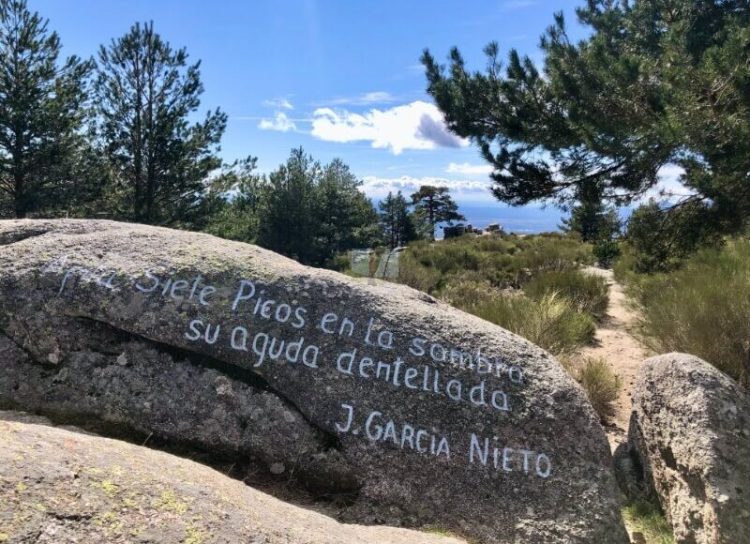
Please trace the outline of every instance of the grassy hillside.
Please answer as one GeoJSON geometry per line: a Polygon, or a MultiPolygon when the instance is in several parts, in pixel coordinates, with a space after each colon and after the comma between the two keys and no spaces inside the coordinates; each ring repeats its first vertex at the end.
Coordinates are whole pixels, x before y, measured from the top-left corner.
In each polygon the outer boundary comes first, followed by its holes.
{"type": "Polygon", "coordinates": [[[735,379],[747,388],[750,383],[750,241],[744,237],[727,241],[722,247],[702,249],[673,272],[649,275],[635,273],[632,254],[627,251],[615,266],[616,276],[627,285],[630,294],[637,305],[641,316],[640,331],[645,343],[657,353],[677,351],[693,354],[709,362],[735,379]]]}
{"type": "Polygon", "coordinates": [[[592,248],[573,237],[555,234],[529,236],[499,235],[467,236],[433,243],[421,242],[410,245],[401,257],[399,281],[433,295],[520,335],[558,355],[567,354],[592,341],[596,329],[595,320],[601,316],[607,304],[607,288],[605,280],[580,272],[580,266],[593,262],[592,248]]]}

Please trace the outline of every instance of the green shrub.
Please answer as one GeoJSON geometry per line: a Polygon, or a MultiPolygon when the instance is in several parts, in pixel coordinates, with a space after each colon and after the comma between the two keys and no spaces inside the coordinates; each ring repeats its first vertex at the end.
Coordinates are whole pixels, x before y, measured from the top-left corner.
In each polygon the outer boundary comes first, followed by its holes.
{"type": "Polygon", "coordinates": [[[351,274],[351,261],[348,253],[339,253],[330,259],[325,263],[325,267],[331,270],[339,271],[339,272],[351,274]]]}
{"type": "Polygon", "coordinates": [[[489,236],[466,236],[434,243],[420,242],[414,243],[402,254],[399,264],[399,282],[435,295],[464,310],[486,319],[522,336],[556,354],[569,353],[594,339],[595,325],[589,314],[580,312],[598,311],[593,295],[592,281],[579,276],[573,269],[594,261],[590,246],[573,237],[559,234],[542,234],[531,236],[497,235],[489,236]],[[570,270],[573,275],[559,281],[557,291],[542,289],[544,279],[537,280],[539,287],[534,298],[506,293],[509,288],[515,288],[535,277],[551,272],[570,270]]]}
{"type": "Polygon", "coordinates": [[[547,295],[537,301],[522,295],[494,294],[475,289],[466,291],[473,294],[462,301],[455,298],[449,302],[471,313],[498,325],[527,339],[531,342],[555,354],[569,353],[592,341],[595,333],[596,327],[592,318],[577,311],[570,301],[556,294],[547,295]]]}
{"type": "Polygon", "coordinates": [[[644,277],[632,288],[641,304],[641,331],[648,346],[657,352],[679,351],[689,353],[706,360],[738,381],[746,387],[750,386],[750,337],[748,333],[750,321],[750,245],[746,239],[739,239],[720,249],[705,249],[700,251],[681,268],[668,274],[644,277]]]}
{"type": "Polygon", "coordinates": [[[668,522],[658,506],[646,501],[638,501],[623,508],[623,517],[629,530],[642,533],[647,544],[673,544],[674,541],[671,528],[668,522]]]}
{"type": "Polygon", "coordinates": [[[573,236],[551,235],[547,234],[521,239],[521,250],[518,255],[518,267],[529,270],[532,276],[539,272],[553,270],[564,270],[578,267],[583,264],[593,264],[594,259],[590,245],[581,242],[573,236]]]}
{"type": "Polygon", "coordinates": [[[435,290],[440,282],[441,276],[440,272],[433,268],[422,265],[413,255],[408,252],[402,252],[399,258],[399,282],[424,292],[431,293],[435,290]]]}
{"type": "Polygon", "coordinates": [[[458,238],[431,244],[421,243],[410,246],[411,253],[422,265],[433,268],[443,274],[465,270],[477,270],[481,259],[480,252],[471,244],[471,239],[458,238]]]}
{"type": "Polygon", "coordinates": [[[511,236],[505,237],[498,235],[494,235],[490,236],[479,236],[474,240],[473,244],[480,252],[503,253],[511,254],[517,250],[517,246],[512,237],[511,236]]]}
{"type": "Polygon", "coordinates": [[[581,286],[566,291],[577,297],[574,301],[556,292],[538,292],[535,299],[508,294],[509,288],[517,288],[535,276],[552,271],[570,270],[593,261],[591,247],[573,237],[555,234],[529,236],[499,235],[487,236],[466,236],[434,243],[419,242],[410,244],[407,250],[401,254],[399,282],[435,295],[462,309],[498,324],[557,354],[568,353],[593,340],[596,325],[588,314],[580,312],[579,307],[586,312],[591,304],[583,286],[591,283],[585,279],[568,280],[566,286],[577,281],[581,286]]]}
{"type": "Polygon", "coordinates": [[[627,284],[631,282],[636,274],[635,269],[636,257],[632,248],[628,243],[622,243],[620,246],[620,253],[613,263],[612,267],[615,279],[620,283],[627,284]]]}
{"type": "Polygon", "coordinates": [[[640,300],[643,286],[653,280],[654,276],[650,274],[639,273],[636,270],[637,257],[635,252],[629,244],[625,243],[621,245],[621,254],[613,264],[614,279],[624,286],[625,290],[629,297],[629,303],[632,305],[640,300]]]}
{"type": "Polygon", "coordinates": [[[635,271],[645,273],[666,272],[680,267],[684,259],[691,255],[700,248],[716,246],[722,242],[719,234],[724,228],[715,224],[713,215],[703,202],[690,202],[683,205],[665,209],[652,200],[634,210],[629,219],[626,236],[630,245],[633,249],[635,271]]]}
{"type": "Polygon", "coordinates": [[[574,370],[573,374],[575,378],[584,388],[593,407],[602,420],[606,420],[614,416],[614,404],[618,397],[621,387],[621,381],[603,358],[589,358],[585,359],[582,365],[574,370]]]}
{"type": "Polygon", "coordinates": [[[481,280],[478,281],[467,274],[461,280],[453,281],[439,292],[439,297],[446,302],[452,305],[465,310],[487,302],[488,298],[493,298],[514,295],[503,294],[502,291],[490,288],[481,280]]]}
{"type": "Polygon", "coordinates": [[[461,276],[469,271],[475,272],[491,287],[497,288],[518,287],[535,275],[544,271],[576,268],[583,264],[593,262],[591,247],[578,241],[573,237],[548,234],[522,237],[512,235],[466,236],[434,243],[420,242],[411,243],[402,256],[402,262],[406,260],[408,282],[402,281],[418,288],[426,283],[436,289],[456,281],[456,276],[461,276]],[[434,281],[435,274],[431,274],[427,282],[424,270],[415,270],[416,265],[434,271],[438,279],[434,281]]]}
{"type": "Polygon", "coordinates": [[[620,254],[620,247],[617,241],[608,239],[603,239],[596,242],[593,248],[593,254],[600,266],[605,267],[609,267],[620,254]]]}
{"type": "Polygon", "coordinates": [[[559,271],[544,272],[531,279],[523,288],[526,295],[536,300],[540,300],[545,296],[556,293],[568,299],[579,311],[587,313],[598,319],[602,318],[606,313],[609,300],[609,287],[605,278],[591,274],[584,273],[579,270],[565,270],[559,271]]]}

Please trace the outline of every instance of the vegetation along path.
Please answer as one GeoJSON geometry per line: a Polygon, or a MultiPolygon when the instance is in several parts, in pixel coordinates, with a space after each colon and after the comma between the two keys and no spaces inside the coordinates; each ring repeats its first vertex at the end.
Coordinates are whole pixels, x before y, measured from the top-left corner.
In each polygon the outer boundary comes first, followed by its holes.
{"type": "Polygon", "coordinates": [[[614,278],[612,271],[587,266],[586,272],[602,276],[607,279],[609,286],[609,302],[606,316],[597,330],[595,345],[582,349],[581,357],[603,358],[609,365],[620,379],[622,385],[619,396],[615,404],[615,413],[610,425],[606,429],[612,450],[620,443],[625,441],[631,409],[631,393],[640,364],[650,355],[648,351],[630,332],[636,324],[637,315],[627,306],[627,297],[622,286],[614,278]]]}

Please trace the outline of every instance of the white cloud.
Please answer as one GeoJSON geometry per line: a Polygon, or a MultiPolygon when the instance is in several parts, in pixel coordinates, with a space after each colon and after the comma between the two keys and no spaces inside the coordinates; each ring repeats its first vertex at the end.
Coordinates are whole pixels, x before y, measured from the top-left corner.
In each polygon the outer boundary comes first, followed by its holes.
{"type": "Polygon", "coordinates": [[[385,178],[373,176],[365,176],[361,189],[368,197],[379,199],[384,197],[390,192],[396,193],[400,191],[407,197],[418,190],[421,185],[429,185],[448,188],[454,197],[464,200],[486,200],[489,194],[490,182],[471,180],[450,180],[443,178],[427,176],[421,177],[403,176],[396,178],[385,178]]]}
{"type": "Polygon", "coordinates": [[[363,114],[354,113],[344,110],[336,111],[330,108],[320,108],[314,111],[311,135],[322,140],[342,143],[361,141],[370,141],[373,148],[390,149],[396,156],[405,150],[428,150],[440,147],[464,147],[468,145],[467,141],[453,134],[448,131],[442,114],[435,105],[422,101],[417,101],[404,105],[398,106],[385,110],[373,109],[363,114]]]}
{"type": "Polygon", "coordinates": [[[695,193],[691,189],[682,184],[678,179],[686,172],[683,168],[674,164],[669,164],[664,166],[657,172],[658,182],[655,186],[648,190],[639,200],[639,202],[645,202],[652,198],[658,201],[676,202],[695,193]]]}
{"type": "Polygon", "coordinates": [[[296,124],[282,112],[276,112],[274,119],[262,119],[258,125],[258,128],[262,130],[268,130],[284,132],[295,131],[297,130],[296,124]]]}
{"type": "Polygon", "coordinates": [[[538,0],[508,0],[502,3],[502,9],[506,11],[524,9],[538,4],[538,0]]]}
{"type": "Polygon", "coordinates": [[[466,175],[488,175],[493,171],[493,167],[491,165],[487,164],[474,165],[467,162],[461,163],[457,163],[451,162],[446,169],[446,173],[452,173],[466,175]]]}
{"type": "Polygon", "coordinates": [[[339,97],[322,102],[321,104],[332,106],[341,106],[346,105],[365,106],[369,105],[391,103],[397,99],[388,92],[382,91],[375,91],[362,94],[357,96],[347,97],[339,97]]]}
{"type": "Polygon", "coordinates": [[[264,100],[262,104],[265,107],[279,109],[285,109],[290,110],[294,109],[293,104],[287,99],[282,97],[272,99],[264,100]]]}

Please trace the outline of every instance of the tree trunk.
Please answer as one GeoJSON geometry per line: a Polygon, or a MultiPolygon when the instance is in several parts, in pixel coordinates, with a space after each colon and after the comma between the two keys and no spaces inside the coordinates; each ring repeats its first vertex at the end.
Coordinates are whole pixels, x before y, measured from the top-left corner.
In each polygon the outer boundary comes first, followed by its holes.
{"type": "Polygon", "coordinates": [[[14,210],[16,218],[26,218],[28,211],[28,203],[26,197],[26,192],[25,181],[23,173],[23,131],[18,121],[14,122],[14,142],[12,156],[14,187],[14,210]]]}
{"type": "Polygon", "coordinates": [[[139,138],[135,138],[136,142],[134,153],[134,168],[135,172],[134,187],[134,218],[136,222],[140,222],[143,216],[142,174],[141,176],[142,168],[142,160],[141,156],[139,138]]]}
{"type": "Polygon", "coordinates": [[[27,211],[25,201],[25,195],[23,178],[16,166],[16,170],[14,173],[14,209],[15,217],[21,219],[26,217],[27,211]]]}
{"type": "Polygon", "coordinates": [[[134,193],[134,217],[137,222],[141,222],[144,216],[143,203],[144,198],[143,191],[143,156],[142,149],[143,143],[142,120],[143,111],[142,98],[142,78],[140,62],[140,56],[136,50],[133,61],[133,75],[136,98],[135,102],[133,139],[134,193]]]}
{"type": "Polygon", "coordinates": [[[26,218],[27,214],[27,212],[24,206],[19,204],[20,203],[16,202],[15,211],[15,217],[18,219],[22,219],[26,218]]]}
{"type": "Polygon", "coordinates": [[[434,217],[435,213],[435,209],[434,199],[430,196],[428,199],[429,221],[431,229],[430,237],[433,242],[435,239],[435,221],[434,217]]]}
{"type": "Polygon", "coordinates": [[[145,114],[146,116],[145,136],[146,172],[146,218],[145,222],[151,224],[156,220],[155,213],[156,187],[157,182],[154,162],[155,148],[155,128],[154,111],[155,91],[155,76],[156,78],[154,63],[153,38],[149,31],[149,37],[146,54],[144,70],[146,94],[145,114]]]}

